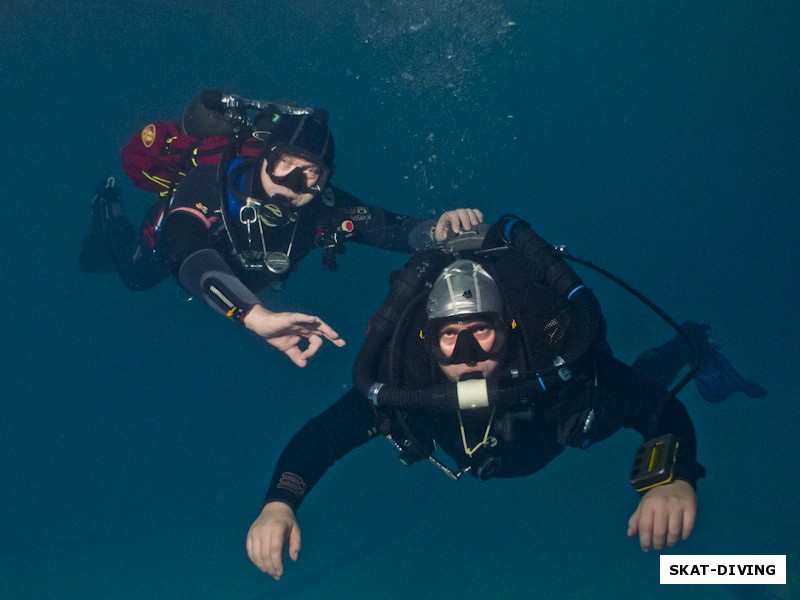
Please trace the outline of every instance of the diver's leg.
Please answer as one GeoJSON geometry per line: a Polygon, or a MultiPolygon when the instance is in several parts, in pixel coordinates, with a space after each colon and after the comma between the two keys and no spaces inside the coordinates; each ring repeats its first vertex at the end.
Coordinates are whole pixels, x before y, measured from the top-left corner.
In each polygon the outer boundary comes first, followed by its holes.
{"type": "Polygon", "coordinates": [[[79,259],[79,270],[84,273],[105,273],[117,271],[111,248],[109,244],[109,224],[122,215],[122,208],[119,189],[115,185],[115,181],[112,176],[98,184],[95,194],[90,204],[91,216],[90,227],[82,242],[79,259]]]}
{"type": "Polygon", "coordinates": [[[140,237],[124,214],[120,191],[112,176],[99,184],[91,204],[92,216],[89,231],[84,238],[81,249],[79,265],[81,272],[90,273],[117,272],[127,288],[134,290],[145,290],[153,287],[167,276],[166,268],[155,252],[140,243],[140,237]]]}
{"type": "Polygon", "coordinates": [[[709,350],[708,330],[711,326],[688,321],[680,326],[691,341],[686,340],[683,336],[677,335],[663,345],[648,350],[642,353],[631,366],[635,372],[643,378],[657,383],[667,389],[683,368],[694,364],[699,352],[702,358],[709,350]]]}
{"type": "Polygon", "coordinates": [[[735,392],[741,392],[752,398],[759,398],[766,395],[764,388],[754,381],[743,378],[735,369],[725,355],[721,353],[719,346],[709,339],[708,334],[710,326],[688,321],[680,326],[690,340],[679,335],[661,346],[644,352],[631,367],[642,377],[655,382],[667,388],[682,369],[693,364],[699,357],[699,366],[693,378],[701,396],[710,403],[719,403],[735,392]]]}
{"type": "Polygon", "coordinates": [[[123,217],[117,217],[109,225],[109,235],[108,239],[114,263],[124,285],[133,291],[142,291],[150,289],[168,277],[169,274],[159,255],[145,244],[142,243],[141,238],[136,232],[129,221],[123,217]]]}

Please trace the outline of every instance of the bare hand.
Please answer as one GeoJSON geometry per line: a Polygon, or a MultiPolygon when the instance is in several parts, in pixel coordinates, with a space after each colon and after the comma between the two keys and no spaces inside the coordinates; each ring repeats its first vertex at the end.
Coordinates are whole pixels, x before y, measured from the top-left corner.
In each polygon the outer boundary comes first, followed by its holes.
{"type": "Polygon", "coordinates": [[[283,574],[283,545],[288,539],[289,545],[289,556],[293,561],[297,562],[301,546],[301,532],[292,510],[286,503],[276,501],[266,504],[258,517],[251,526],[248,533],[246,545],[249,558],[260,570],[272,576],[277,582],[283,574]]]}
{"type": "Polygon", "coordinates": [[[638,507],[628,522],[628,538],[639,534],[641,549],[648,553],[651,549],[662,550],[666,546],[674,546],[680,540],[688,539],[695,525],[697,509],[697,499],[695,491],[687,481],[677,480],[671,483],[655,487],[645,493],[641,499],[638,507]]]}
{"type": "Polygon", "coordinates": [[[463,230],[470,231],[472,227],[483,223],[484,217],[482,212],[476,208],[461,208],[445,212],[440,217],[435,228],[435,238],[437,242],[442,242],[447,238],[450,231],[458,233],[463,230]]]}
{"type": "Polygon", "coordinates": [[[244,318],[244,324],[247,328],[262,337],[268,343],[287,355],[290,360],[300,367],[306,367],[309,358],[313,357],[323,344],[323,338],[327,339],[335,345],[341,347],[345,345],[345,341],[328,325],[316,316],[299,313],[277,312],[272,312],[260,305],[255,305],[244,318]],[[308,347],[303,351],[299,346],[299,342],[303,339],[308,340],[308,347]]]}

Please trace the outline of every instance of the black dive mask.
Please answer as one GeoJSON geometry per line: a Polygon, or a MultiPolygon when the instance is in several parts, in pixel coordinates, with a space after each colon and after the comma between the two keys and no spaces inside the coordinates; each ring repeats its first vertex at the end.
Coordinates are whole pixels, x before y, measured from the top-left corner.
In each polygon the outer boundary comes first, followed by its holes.
{"type": "Polygon", "coordinates": [[[487,351],[482,348],[472,329],[468,328],[459,333],[451,355],[446,357],[441,350],[439,343],[439,324],[446,319],[432,321],[423,336],[427,339],[434,357],[439,364],[473,364],[487,360],[498,358],[505,350],[508,333],[508,327],[498,318],[492,318],[485,314],[483,316],[492,323],[495,333],[495,338],[492,347],[487,351]]]}
{"type": "Polygon", "coordinates": [[[275,183],[288,188],[297,194],[311,192],[311,188],[308,188],[305,174],[301,168],[296,168],[287,174],[281,177],[277,176],[273,172],[269,172],[269,176],[275,183]]]}
{"type": "Polygon", "coordinates": [[[309,184],[310,177],[307,172],[310,167],[303,168],[296,167],[282,177],[275,174],[273,165],[278,161],[282,153],[278,151],[273,151],[267,157],[267,174],[273,182],[289,189],[298,194],[315,194],[321,191],[327,181],[328,175],[328,170],[324,168],[315,165],[313,168],[319,170],[319,175],[309,184]]]}
{"type": "Polygon", "coordinates": [[[458,336],[453,352],[450,357],[446,357],[447,362],[451,364],[463,364],[461,363],[474,364],[489,359],[489,355],[480,345],[473,334],[470,330],[463,330],[458,336]]]}

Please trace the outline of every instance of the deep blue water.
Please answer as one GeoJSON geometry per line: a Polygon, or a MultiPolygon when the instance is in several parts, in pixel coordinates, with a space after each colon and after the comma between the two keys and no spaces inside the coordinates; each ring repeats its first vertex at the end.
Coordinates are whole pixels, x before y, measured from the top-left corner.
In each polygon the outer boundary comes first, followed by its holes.
{"type": "MultiPolygon", "coordinates": [[[[791,505],[798,491],[798,234],[800,174],[800,9],[795,2],[594,2],[373,0],[107,3],[6,0],[0,8],[0,62],[5,204],[2,397],[0,411],[0,597],[19,599],[151,599],[372,598],[400,594],[409,598],[799,598],[800,520],[791,505]],[[111,173],[121,179],[119,148],[148,121],[177,118],[190,97],[204,87],[223,87],[253,98],[293,100],[330,109],[338,149],[336,183],[363,199],[408,214],[432,215],[460,205],[479,205],[491,220],[508,211],[525,216],[544,237],[625,277],[680,321],[689,317],[714,324],[713,337],[737,366],[769,389],[764,401],[737,396],[718,406],[704,403],[692,385],[681,395],[694,419],[708,477],[699,484],[700,512],[695,535],[671,554],[788,554],[790,584],[786,586],[659,587],[657,554],[644,555],[624,531],[637,500],[625,480],[637,436],[625,432],[586,452],[569,451],[544,472],[525,480],[451,483],[423,465],[405,471],[380,440],[357,451],[330,472],[299,511],[305,550],[279,584],[260,573],[248,561],[243,544],[278,454],[293,432],[345,390],[366,321],[385,293],[388,274],[404,262],[400,255],[352,246],[340,260],[340,273],[326,273],[311,255],[271,306],[320,314],[350,342],[342,351],[329,346],[303,371],[180,293],[171,281],[148,293],[129,293],[115,278],[78,274],[77,254],[95,184],[111,173]]],[[[618,289],[585,272],[604,305],[615,350],[624,360],[671,335],[665,326],[618,289]]],[[[136,221],[152,199],[123,180],[126,208],[136,221]]]]}

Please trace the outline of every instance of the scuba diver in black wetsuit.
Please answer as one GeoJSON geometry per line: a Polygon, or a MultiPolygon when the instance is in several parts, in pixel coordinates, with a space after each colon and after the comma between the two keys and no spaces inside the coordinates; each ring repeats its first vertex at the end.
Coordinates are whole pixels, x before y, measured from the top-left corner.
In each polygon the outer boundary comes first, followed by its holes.
{"type": "Polygon", "coordinates": [[[248,555],[258,568],[278,579],[283,575],[282,549],[287,539],[290,558],[297,560],[302,540],[294,512],[333,462],[372,438],[386,436],[397,447],[401,463],[430,462],[455,481],[467,474],[483,480],[495,477],[521,477],[539,471],[568,446],[585,449],[623,427],[637,429],[646,441],[638,453],[630,481],[643,495],[629,522],[628,536],[638,535],[644,551],[673,545],[691,534],[696,517],[695,483],[705,472],[696,459],[696,441],[692,423],[682,403],[651,379],[675,376],[693,355],[678,345],[664,346],[660,357],[655,351],[634,370],[613,358],[606,340],[606,324],[596,300],[556,249],[545,242],[523,220],[505,216],[487,232],[478,252],[473,245],[450,254],[434,249],[415,255],[403,270],[392,275],[389,296],[370,322],[370,329],[353,371],[354,388],[297,432],[278,459],[261,514],[251,526],[247,541],[248,555]],[[442,449],[456,464],[449,468],[436,450],[442,449]],[[658,366],[664,361],[676,368],[669,374],[658,366]]]}
{"type": "MultiPolygon", "coordinates": [[[[264,142],[259,157],[219,161],[219,165],[198,165],[181,181],[158,226],[159,239],[155,249],[149,250],[124,216],[113,177],[99,186],[93,204],[92,225],[81,250],[81,270],[85,272],[116,270],[129,288],[138,290],[151,288],[170,274],[192,295],[203,298],[210,306],[262,337],[268,343],[286,354],[297,366],[304,367],[326,339],[338,346],[345,345],[339,334],[317,316],[298,313],[272,312],[261,303],[255,292],[269,286],[279,286],[313,248],[322,248],[324,267],[336,270],[336,255],[344,250],[345,239],[385,249],[411,253],[454,232],[470,229],[484,220],[479,209],[456,209],[443,213],[437,222],[404,216],[362,202],[330,183],[334,168],[334,143],[325,110],[269,104],[274,110],[263,110],[255,120],[252,135],[264,142]]],[[[217,94],[206,94],[202,104],[192,103],[219,121],[224,104],[217,94]]]]}

